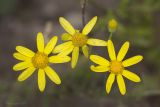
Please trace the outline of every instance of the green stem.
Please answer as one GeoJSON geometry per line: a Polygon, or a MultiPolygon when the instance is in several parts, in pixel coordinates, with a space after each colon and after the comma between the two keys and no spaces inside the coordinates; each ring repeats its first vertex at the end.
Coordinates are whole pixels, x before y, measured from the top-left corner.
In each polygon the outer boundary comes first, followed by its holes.
{"type": "Polygon", "coordinates": [[[111,40],[112,38],[113,33],[111,32],[109,36],[108,40],[111,40]]]}

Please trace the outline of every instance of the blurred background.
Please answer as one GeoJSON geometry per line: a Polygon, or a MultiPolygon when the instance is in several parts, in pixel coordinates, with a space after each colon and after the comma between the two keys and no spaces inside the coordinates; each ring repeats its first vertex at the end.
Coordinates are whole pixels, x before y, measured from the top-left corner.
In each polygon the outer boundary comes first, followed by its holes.
{"type": "MultiPolygon", "coordinates": [[[[22,45],[36,51],[36,36],[37,32],[42,31],[45,35],[46,43],[54,34],[59,36],[58,44],[63,43],[60,39],[61,34],[65,32],[58,22],[58,18],[62,16],[69,20],[75,28],[82,29],[82,11],[81,7],[84,0],[0,0],[0,77],[0,107],[160,107],[160,30],[160,0],[87,0],[85,12],[85,22],[88,22],[92,17],[96,15],[99,17],[96,25],[89,36],[92,37],[107,40],[109,33],[107,28],[107,24],[110,19],[115,18],[119,23],[117,31],[113,36],[113,40],[117,51],[125,41],[130,41],[131,47],[126,57],[127,58],[140,54],[144,56],[144,60],[138,64],[131,67],[128,69],[141,76],[142,82],[138,83],[134,83],[125,79],[127,90],[126,96],[121,96],[118,89],[116,81],[110,94],[106,94],[105,89],[105,83],[109,73],[99,73],[91,72],[89,68],[90,62],[81,54],[77,67],[73,70],[70,68],[70,63],[53,65],[54,68],[60,76],[62,80],[62,84],[58,86],[53,83],[47,78],[47,83],[45,91],[42,93],[38,90],[37,79],[37,71],[30,78],[23,82],[17,82],[17,77],[22,72],[14,72],[11,67],[18,62],[12,56],[13,52],[15,52],[15,46],[22,45]]],[[[96,54],[108,58],[107,47],[90,47],[91,54],[96,54]]]]}

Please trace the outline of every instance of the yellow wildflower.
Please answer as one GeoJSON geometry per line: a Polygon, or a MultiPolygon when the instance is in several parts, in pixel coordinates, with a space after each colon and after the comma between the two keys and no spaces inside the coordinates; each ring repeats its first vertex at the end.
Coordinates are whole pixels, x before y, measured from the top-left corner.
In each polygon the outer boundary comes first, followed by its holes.
{"type": "Polygon", "coordinates": [[[139,55],[132,57],[123,61],[122,61],[124,58],[129,48],[129,42],[125,42],[121,48],[117,56],[116,58],[116,56],[114,46],[111,40],[108,40],[108,51],[111,62],[106,59],[100,56],[96,55],[91,55],[90,58],[94,63],[98,64],[97,66],[91,65],[91,70],[97,72],[104,72],[109,71],[110,73],[110,74],[107,80],[106,85],[106,92],[109,93],[111,89],[113,83],[116,77],[120,92],[123,96],[126,92],[126,89],[124,80],[122,76],[123,76],[130,80],[134,82],[140,82],[141,80],[138,76],[130,71],[126,70],[125,67],[128,67],[132,65],[136,64],[142,60],[143,58],[143,56],[139,55]]]}
{"type": "Polygon", "coordinates": [[[48,57],[50,56],[47,56],[51,53],[55,46],[57,42],[57,36],[54,36],[47,44],[45,48],[44,45],[44,38],[42,33],[40,31],[37,35],[37,45],[38,51],[35,53],[29,49],[22,46],[16,46],[16,50],[19,51],[13,54],[14,58],[19,59],[17,60],[23,61],[13,66],[13,70],[17,71],[21,70],[25,70],[19,75],[18,80],[19,81],[23,81],[25,80],[33,74],[36,69],[38,69],[38,83],[39,89],[41,92],[44,91],[46,83],[45,74],[52,80],[50,81],[52,81],[57,84],[61,84],[61,81],[57,73],[50,67],[49,68],[49,63],[64,63],[70,61],[70,57],[66,56],[59,56],[57,55],[48,57]]]}
{"type": "Polygon", "coordinates": [[[79,48],[82,48],[82,51],[85,56],[88,57],[88,45],[97,46],[106,46],[107,44],[107,42],[102,40],[91,38],[90,38],[87,36],[90,32],[96,23],[97,19],[97,16],[96,16],[92,18],[86,25],[83,29],[82,32],[79,32],[79,30],[74,29],[72,25],[65,19],[62,17],[59,18],[59,21],[61,25],[66,31],[68,33],[64,33],[62,36],[62,40],[67,41],[67,42],[61,44],[55,47],[55,50],[54,48],[53,53],[60,53],[60,55],[67,55],[71,53],[72,51],[72,55],[71,66],[73,69],[76,65],[78,60],[79,54],[79,50],[80,52],[79,48]]]}
{"type": "Polygon", "coordinates": [[[109,33],[110,32],[115,32],[115,31],[117,28],[118,24],[116,20],[115,19],[111,19],[108,24],[109,33]]]}

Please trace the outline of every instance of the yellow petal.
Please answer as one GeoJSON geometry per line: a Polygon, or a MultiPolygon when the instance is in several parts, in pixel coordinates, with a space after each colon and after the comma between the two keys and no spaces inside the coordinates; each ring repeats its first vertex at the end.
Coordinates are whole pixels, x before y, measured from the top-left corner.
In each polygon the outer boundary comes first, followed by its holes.
{"type": "Polygon", "coordinates": [[[122,75],[128,79],[134,82],[140,82],[141,80],[139,76],[134,73],[127,70],[123,70],[122,75]]]}
{"type": "Polygon", "coordinates": [[[32,65],[31,62],[21,62],[13,66],[13,70],[16,71],[22,70],[27,68],[31,66],[32,65]]]}
{"type": "Polygon", "coordinates": [[[44,70],[43,69],[39,69],[38,72],[38,86],[40,91],[43,92],[45,88],[46,83],[45,74],[44,70]]]}
{"type": "Polygon", "coordinates": [[[126,67],[136,64],[142,60],[143,58],[144,57],[140,55],[136,55],[138,56],[135,56],[125,60],[125,61],[122,62],[123,66],[126,67]]]}
{"type": "Polygon", "coordinates": [[[36,54],[34,52],[29,49],[22,46],[16,46],[16,50],[23,55],[30,57],[32,57],[36,54]]]}
{"type": "Polygon", "coordinates": [[[72,45],[72,41],[68,41],[70,42],[66,42],[59,45],[54,48],[53,53],[59,53],[67,49],[72,45]]]}
{"type": "Polygon", "coordinates": [[[52,56],[49,58],[49,62],[52,63],[62,63],[69,62],[71,58],[69,56],[65,56],[57,55],[56,56],[52,56]]]}
{"type": "Polygon", "coordinates": [[[37,35],[37,47],[39,52],[43,52],[44,50],[44,38],[42,33],[40,31],[37,35]]]}
{"type": "Polygon", "coordinates": [[[126,92],[126,88],[124,80],[121,74],[118,74],[117,77],[117,81],[119,89],[121,94],[124,95],[126,92]]]}
{"type": "Polygon", "coordinates": [[[69,34],[74,35],[75,34],[75,30],[71,24],[65,19],[62,17],[61,18],[60,16],[59,21],[61,25],[69,34]]]}
{"type": "Polygon", "coordinates": [[[44,53],[48,55],[49,54],[51,53],[55,46],[57,42],[58,37],[56,36],[52,37],[52,38],[48,43],[45,48],[44,53]]]}
{"type": "Polygon", "coordinates": [[[107,46],[107,42],[103,40],[96,39],[92,38],[91,38],[87,40],[87,44],[94,46],[107,46]]]}
{"type": "Polygon", "coordinates": [[[115,74],[111,73],[108,78],[106,84],[106,92],[109,93],[110,93],[111,87],[112,89],[112,85],[114,82],[115,78],[115,74]]]}
{"type": "Polygon", "coordinates": [[[116,60],[116,58],[115,49],[113,44],[111,40],[108,40],[108,50],[109,56],[111,60],[116,60]]]}
{"type": "Polygon", "coordinates": [[[24,81],[25,80],[32,75],[36,68],[32,67],[30,67],[28,68],[19,75],[18,80],[19,81],[24,81]]]}
{"type": "Polygon", "coordinates": [[[109,67],[103,66],[102,65],[94,67],[96,66],[92,65],[91,65],[90,69],[95,72],[105,72],[109,71],[109,67]]]}
{"type": "Polygon", "coordinates": [[[91,55],[90,58],[90,60],[97,64],[102,65],[109,66],[110,64],[110,62],[106,59],[100,56],[96,55],[91,55]]]}
{"type": "Polygon", "coordinates": [[[129,48],[129,42],[125,42],[121,48],[117,56],[117,60],[120,61],[122,61],[126,54],[129,48]]]}
{"type": "Polygon", "coordinates": [[[91,33],[90,32],[96,23],[97,19],[97,16],[94,17],[87,23],[82,31],[82,34],[87,35],[89,34],[87,33],[91,33]]]}
{"type": "Polygon", "coordinates": [[[70,54],[73,50],[74,46],[72,44],[71,46],[62,52],[57,55],[65,56],[70,54]]]}
{"type": "Polygon", "coordinates": [[[65,33],[63,34],[62,34],[61,38],[63,41],[67,41],[72,39],[72,36],[70,34],[66,33],[65,33]]]}
{"type": "Polygon", "coordinates": [[[82,48],[82,49],[84,56],[88,58],[89,52],[88,53],[89,50],[87,45],[84,45],[82,48]]]}
{"type": "Polygon", "coordinates": [[[45,71],[47,75],[51,80],[52,81],[57,84],[61,84],[61,81],[58,75],[53,69],[48,66],[48,67],[45,68],[45,71]]]}
{"type": "Polygon", "coordinates": [[[26,60],[30,60],[31,58],[23,55],[17,52],[18,53],[14,53],[13,56],[15,58],[18,60],[25,61],[26,60]]]}
{"type": "Polygon", "coordinates": [[[75,47],[73,50],[72,54],[71,67],[74,68],[75,68],[76,65],[78,60],[79,54],[79,47],[75,47]]]}

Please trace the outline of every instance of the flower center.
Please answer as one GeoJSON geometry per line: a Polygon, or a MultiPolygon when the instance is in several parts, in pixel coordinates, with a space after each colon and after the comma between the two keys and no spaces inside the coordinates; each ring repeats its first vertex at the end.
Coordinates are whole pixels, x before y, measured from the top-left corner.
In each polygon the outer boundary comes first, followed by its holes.
{"type": "Polygon", "coordinates": [[[80,33],[74,33],[76,34],[72,36],[72,42],[74,46],[82,47],[82,46],[87,44],[87,36],[80,33]]]}
{"type": "Polygon", "coordinates": [[[32,62],[35,68],[40,68],[41,69],[45,68],[48,64],[48,56],[46,54],[39,52],[37,52],[32,59],[32,62]]]}
{"type": "Polygon", "coordinates": [[[116,61],[112,61],[110,67],[110,71],[113,73],[117,74],[122,73],[122,72],[124,68],[121,62],[114,60],[116,61]]]}

